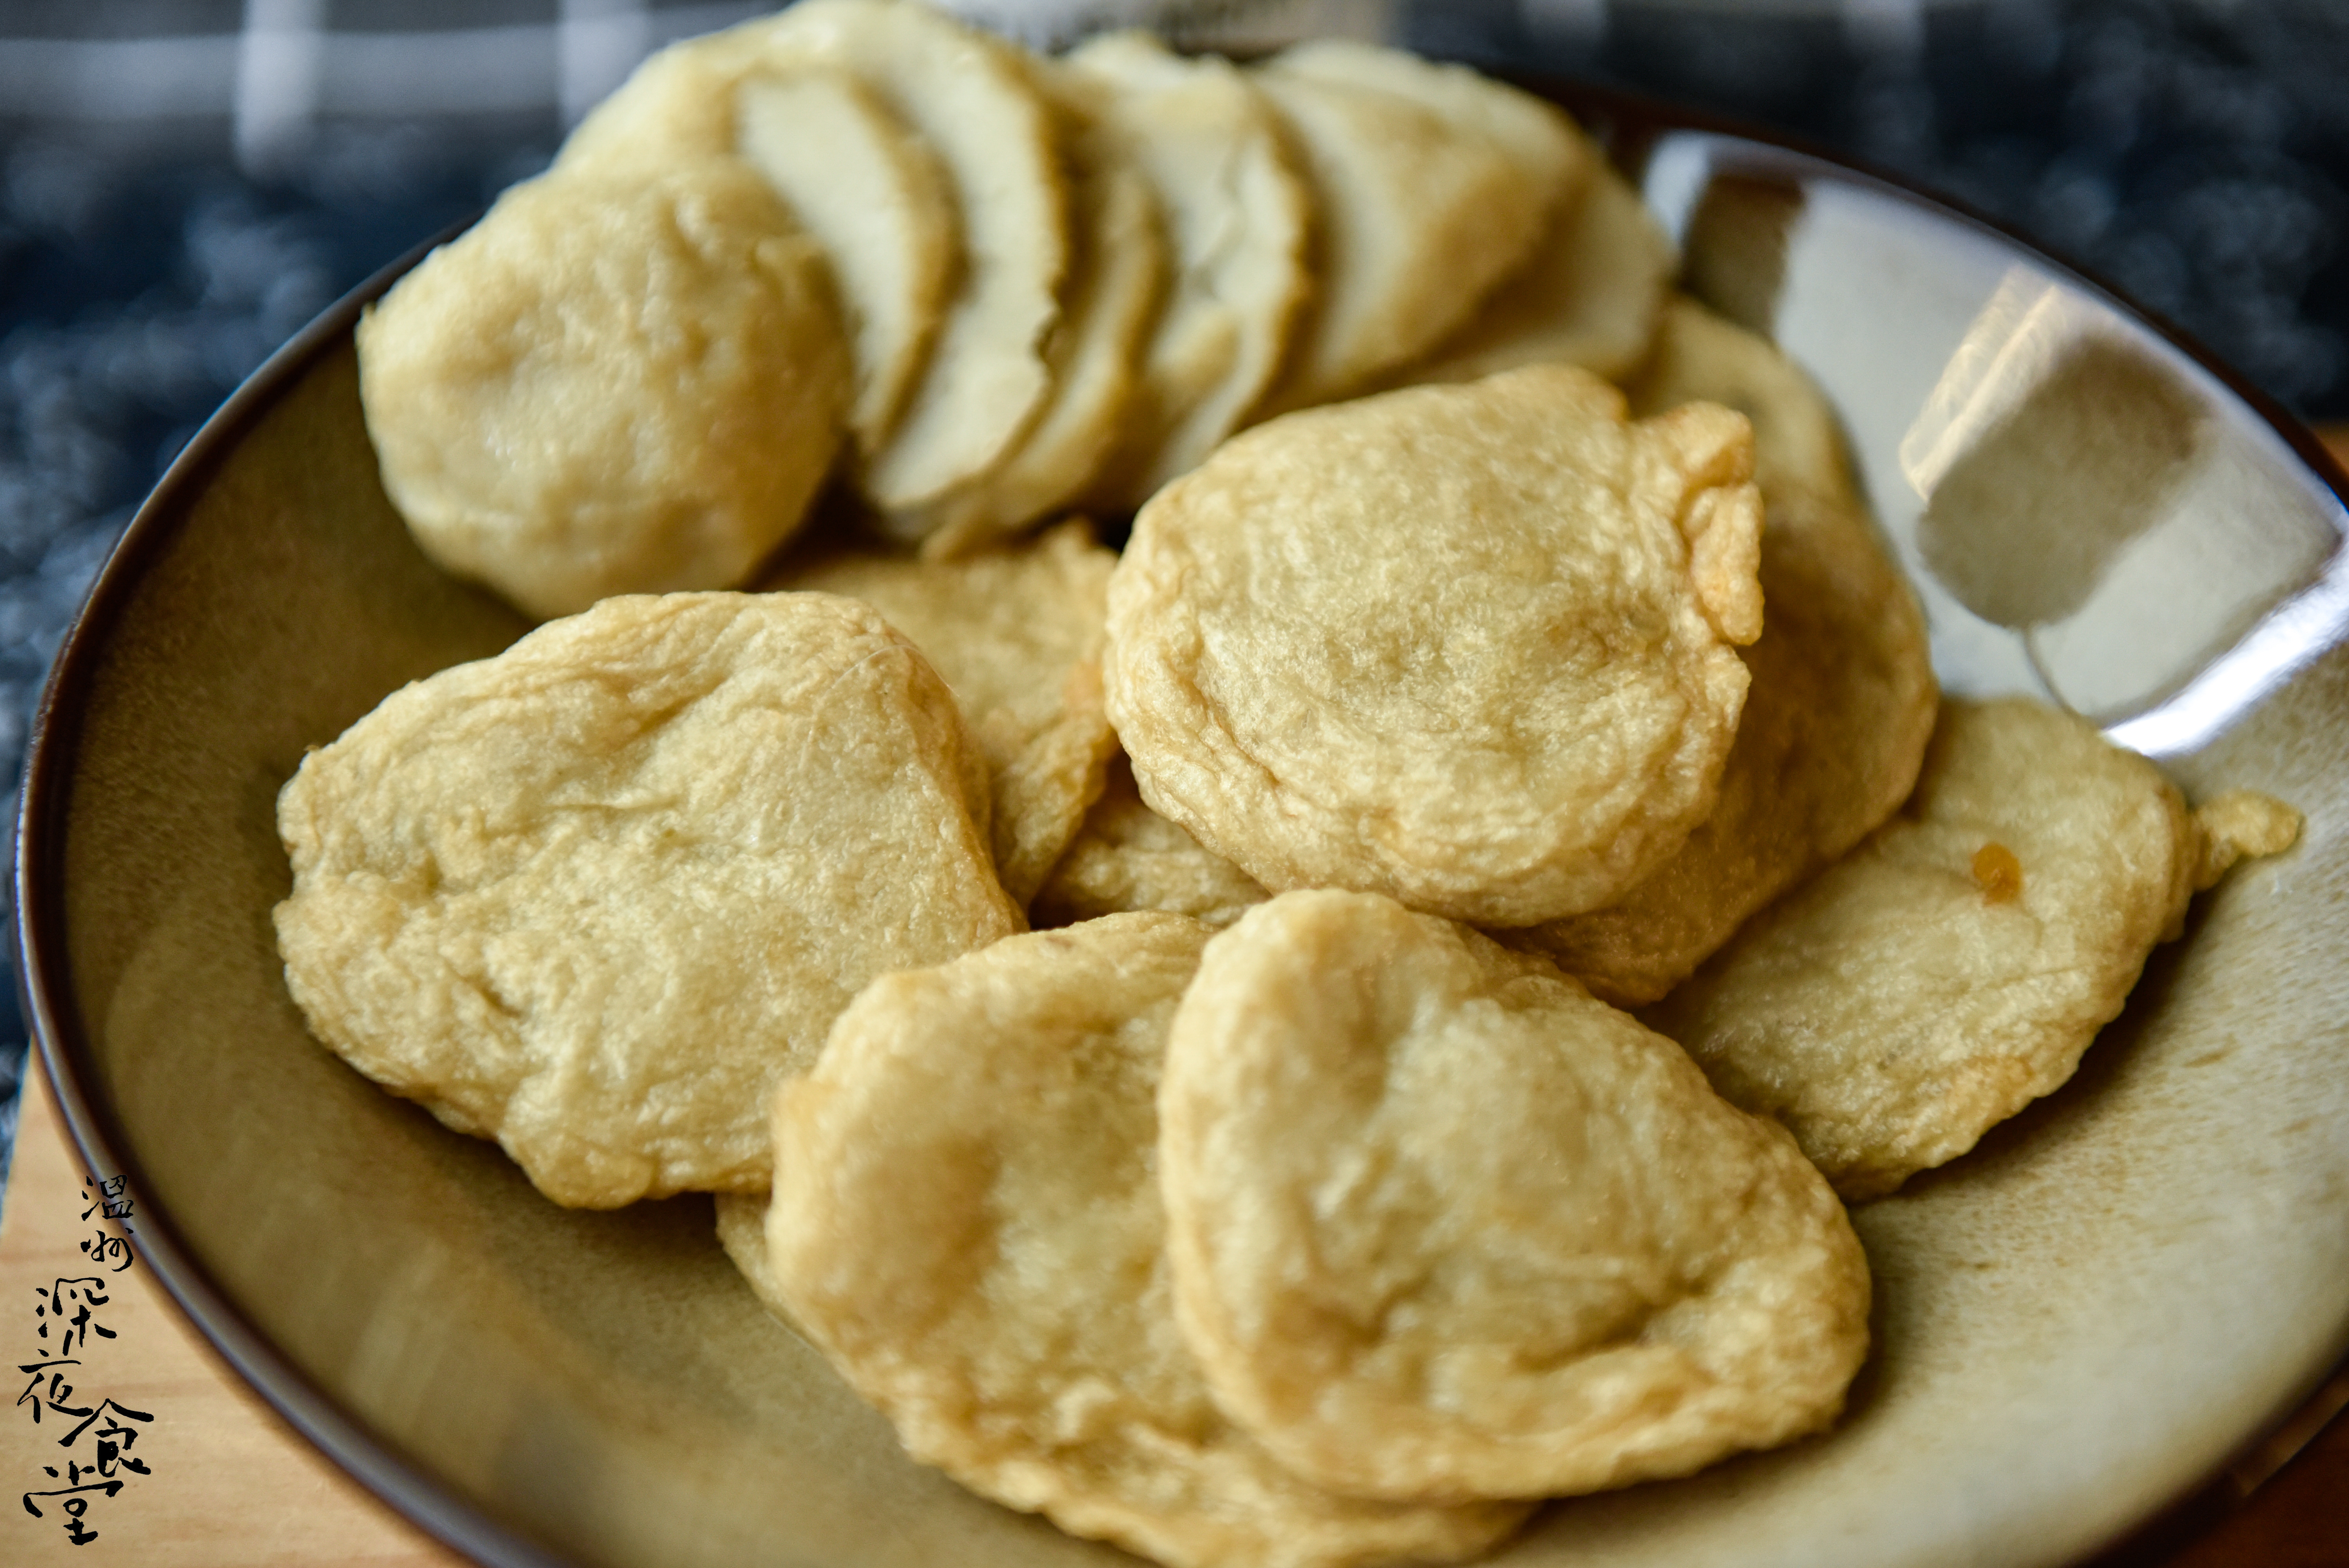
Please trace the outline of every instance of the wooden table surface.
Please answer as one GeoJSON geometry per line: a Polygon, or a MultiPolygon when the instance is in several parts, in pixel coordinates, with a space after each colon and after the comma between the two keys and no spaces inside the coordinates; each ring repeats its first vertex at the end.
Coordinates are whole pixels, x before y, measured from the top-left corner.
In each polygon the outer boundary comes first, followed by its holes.
{"type": "MultiPolygon", "coordinates": [[[[459,1568],[466,1561],[418,1531],[313,1449],[228,1367],[140,1263],[114,1274],[99,1269],[107,1299],[92,1316],[113,1338],[86,1337],[76,1367],[44,1374],[74,1379],[57,1403],[71,1409],[98,1409],[100,1398],[154,1418],[116,1418],[112,1425],[136,1434],[121,1453],[148,1466],[114,1495],[92,1494],[80,1527],[96,1537],[79,1546],[68,1540],[57,1499],[36,1499],[45,1517],[0,1508],[0,1562],[150,1568],[273,1568],[334,1563],[381,1568],[459,1568]]],[[[2172,1519],[2099,1561],[2115,1568],[2343,1568],[2349,1563],[2349,1418],[2314,1432],[2287,1430],[2282,1444],[2305,1443],[2271,1476],[2261,1474],[2285,1458],[2281,1448],[2191,1501],[2172,1519]],[[2235,1494],[2246,1480],[2261,1482],[2246,1500],[2235,1494]]],[[[36,1295],[94,1269],[82,1252],[85,1174],[69,1149],[47,1079],[36,1070],[28,1077],[14,1161],[0,1207],[0,1334],[32,1364],[42,1347],[32,1326],[36,1295]]],[[[49,1408],[36,1424],[22,1400],[0,1425],[0,1476],[28,1491],[66,1486],[67,1463],[91,1464],[96,1425],[68,1450],[56,1445],[81,1419],[49,1408]]],[[[2349,1377],[2343,1378],[2303,1424],[2349,1400],[2349,1377]]],[[[2322,432],[2349,467],[2349,425],[2322,432]]]]}

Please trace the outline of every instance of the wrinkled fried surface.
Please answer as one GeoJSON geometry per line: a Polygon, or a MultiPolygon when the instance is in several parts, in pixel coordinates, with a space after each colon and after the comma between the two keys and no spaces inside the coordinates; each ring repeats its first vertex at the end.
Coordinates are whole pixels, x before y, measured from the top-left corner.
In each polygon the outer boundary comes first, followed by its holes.
{"type": "Polygon", "coordinates": [[[1116,913],[1155,910],[1187,915],[1218,930],[1268,896],[1264,889],[1228,861],[1200,845],[1187,831],[1150,810],[1142,799],[1123,754],[1112,759],[1103,792],[1088,811],[1083,825],[1033,900],[1030,919],[1039,926],[1068,924],[1116,913]]]}
{"type": "Polygon", "coordinates": [[[879,979],[843,1016],[815,1071],[778,1097],[776,1189],[767,1222],[767,1264],[792,1319],[895,1424],[908,1451],[982,1493],[1182,1568],[1330,1565],[1454,1559],[1488,1546],[1525,1515],[1518,1505],[1436,1509],[1340,1500],[1299,1482],[1217,1411],[1174,1325],[1154,1163],[1155,1098],[1168,1024],[1208,933],[1179,915],[1131,914],[1009,940],[947,965],[879,979]]]}
{"type": "Polygon", "coordinates": [[[688,1189],[757,1189],[768,1181],[767,1097],[781,1076],[811,1066],[833,1017],[874,974],[943,960],[1020,928],[994,876],[987,846],[985,772],[943,680],[869,608],[825,594],[621,597],[530,634],[502,655],[410,684],[306,761],[279,796],[278,820],[295,880],[274,918],[289,988],[317,1037],[365,1073],[461,1130],[497,1140],[551,1199],[602,1208],[688,1189]]]}
{"type": "Polygon", "coordinates": [[[1255,909],[1212,942],[1174,1023],[1160,1096],[1162,1173],[1179,1322],[1222,1406],[1294,1471],[1331,1489],[1403,1501],[1573,1493],[1691,1471],[1731,1451],[1781,1443],[1832,1421],[1866,1350],[1869,1275],[1841,1205],[1781,1130],[1725,1105],[1680,1049],[1588,995],[1548,963],[1373,894],[1289,892],[1255,909]]]}
{"type": "Polygon", "coordinates": [[[2178,791],[2148,760],[2107,744],[2088,722],[2023,698],[1981,703],[1945,702],[1914,797],[1889,822],[1848,856],[1755,918],[1709,965],[1648,1014],[1649,1022],[1689,1048],[1726,1099],[1784,1123],[1847,1198],[1877,1197],[1971,1149],[1985,1130],[2067,1080],[2099,1027],[2119,1012],[2152,947],[2177,934],[2204,857],[2201,837],[2178,791]]]}
{"type": "Polygon", "coordinates": [[[1077,833],[1098,794],[1115,743],[1103,706],[1100,661],[1103,645],[1106,585],[1115,557],[1093,542],[1086,524],[1071,521],[1028,543],[948,562],[847,550],[788,562],[768,586],[838,593],[864,601],[921,649],[953,690],[990,770],[994,808],[993,841],[998,873],[1013,900],[1024,906],[1077,833]]]}
{"type": "Polygon", "coordinates": [[[734,160],[708,157],[665,172],[609,179],[566,170],[510,189],[471,230],[431,254],[363,317],[357,330],[363,407],[387,490],[427,554],[451,573],[487,583],[532,615],[566,615],[614,593],[733,587],[797,528],[838,447],[851,385],[849,352],[823,259],[759,175],[734,160]]]}
{"type": "Polygon", "coordinates": [[[1603,998],[1625,1006],[1655,1001],[1685,977],[1755,910],[1848,850],[1895,810],[1911,789],[1933,724],[1937,696],[1922,614],[1907,583],[1885,552],[1850,471],[1833,413],[1813,385],[1772,346],[1683,297],[1668,308],[1654,357],[1630,389],[1633,409],[1649,414],[1702,399],[1744,412],[1755,428],[1755,476],[1764,503],[1759,573],[1768,614],[1763,635],[1742,655],[1754,677],[1713,811],[1677,853],[1609,907],[1502,936],[1502,941],[1551,956],[1603,998]]]}
{"type": "Polygon", "coordinates": [[[1333,885],[1387,892],[1417,908],[1495,924],[1526,924],[1606,903],[1670,854],[1710,810],[1748,681],[1732,645],[1758,634],[1762,612],[1755,562],[1760,511],[1745,418],[1705,405],[1627,424],[1619,395],[1585,372],[1537,366],[1468,386],[1420,387],[1284,417],[1241,436],[1144,507],[1110,586],[1109,705],[1145,800],[1270,889],[1333,885]]]}

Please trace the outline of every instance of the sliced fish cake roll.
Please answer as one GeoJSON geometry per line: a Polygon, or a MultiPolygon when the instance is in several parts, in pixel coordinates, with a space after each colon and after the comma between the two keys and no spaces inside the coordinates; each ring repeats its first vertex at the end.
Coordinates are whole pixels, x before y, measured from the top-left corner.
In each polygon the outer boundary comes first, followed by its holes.
{"type": "Polygon", "coordinates": [[[564,168],[671,161],[731,152],[762,174],[827,256],[850,327],[857,382],[847,421],[862,452],[869,458],[887,437],[926,359],[957,279],[960,235],[956,203],[936,156],[879,98],[844,71],[817,66],[761,67],[755,54],[730,32],[675,45],[650,58],[572,133],[561,155],[564,168]]]}
{"type": "Polygon", "coordinates": [[[863,466],[859,486],[884,515],[909,513],[999,462],[1032,421],[1051,389],[1045,348],[1061,310],[1060,291],[1069,261],[1069,206],[1054,113],[1031,76],[1031,61],[1019,47],[922,5],[886,0],[803,0],[775,17],[722,36],[770,69],[821,63],[843,70],[879,98],[929,146],[946,170],[959,215],[963,245],[959,280],[925,368],[889,437],[863,466]]]}
{"type": "Polygon", "coordinates": [[[1573,191],[1588,155],[1561,116],[1538,114],[1536,102],[1468,73],[1448,74],[1396,54],[1376,74],[1423,90],[1406,94],[1350,76],[1300,69],[1284,54],[1249,76],[1275,107],[1309,175],[1318,217],[1314,258],[1318,294],[1278,381],[1256,414],[1259,417],[1352,396],[1394,367],[1421,356],[1468,318],[1486,294],[1529,259],[1549,220],[1573,191]],[[1478,101],[1477,88],[1499,103],[1478,101]],[[1496,119],[1515,135],[1495,134],[1496,119]]]}
{"type": "Polygon", "coordinates": [[[1121,126],[1100,99],[1108,89],[1078,73],[1043,62],[1040,77],[1063,115],[1074,180],[1072,228],[1075,249],[1064,313],[1047,349],[1053,387],[1036,420],[999,464],[947,495],[892,521],[891,531],[922,538],[925,554],[947,558],[978,548],[1069,506],[1110,462],[1141,377],[1143,355],[1171,277],[1171,253],[1156,195],[1121,126]]]}
{"type": "Polygon", "coordinates": [[[1279,367],[1311,287],[1307,255],[1310,215],[1309,193],[1270,110],[1233,66],[1214,57],[1185,60],[1142,34],[1115,34],[1094,39],[1066,57],[1068,65],[1111,86],[1106,110],[1123,129],[1159,198],[1174,250],[1174,277],[1144,351],[1140,390],[1130,407],[1120,446],[1091,494],[1107,511],[1130,511],[1167,481],[1198,465],[1262,397],[1279,367]]]}

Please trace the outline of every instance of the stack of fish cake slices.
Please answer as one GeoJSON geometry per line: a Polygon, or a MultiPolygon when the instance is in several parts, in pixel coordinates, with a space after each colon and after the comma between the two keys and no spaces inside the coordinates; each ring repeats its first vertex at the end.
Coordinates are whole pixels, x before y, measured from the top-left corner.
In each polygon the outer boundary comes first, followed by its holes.
{"type": "Polygon", "coordinates": [[[1099,36],[1059,59],[1041,57],[911,0],[810,0],[782,14],[672,46],[649,61],[565,144],[564,164],[646,164],[736,155],[757,168],[831,259],[854,352],[848,479],[881,534],[934,556],[958,557],[1081,507],[1110,515],[1132,510],[1241,428],[1278,413],[1411,380],[1456,377],[1464,356],[1516,363],[1556,356],[1619,375],[1645,351],[1671,252],[1637,202],[1563,112],[1513,88],[1392,50],[1324,40],[1244,68],[1215,57],[1182,57],[1141,33],[1099,36]]]}

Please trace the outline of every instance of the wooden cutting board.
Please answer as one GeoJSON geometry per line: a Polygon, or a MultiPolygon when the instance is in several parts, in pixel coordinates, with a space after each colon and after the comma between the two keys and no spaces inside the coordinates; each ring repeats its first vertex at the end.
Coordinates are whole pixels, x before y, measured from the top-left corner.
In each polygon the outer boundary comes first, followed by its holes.
{"type": "MultiPolygon", "coordinates": [[[[139,1262],[116,1274],[111,1256],[96,1267],[78,1247],[97,1226],[84,1223],[86,1174],[70,1150],[47,1078],[36,1070],[27,1080],[16,1150],[0,1211],[0,1349],[10,1350],[12,1398],[34,1376],[13,1368],[39,1361],[47,1303],[57,1281],[97,1277],[90,1323],[113,1332],[110,1339],[83,1330],[76,1365],[38,1373],[44,1395],[60,1375],[67,1386],[35,1422],[26,1400],[0,1415],[0,1483],[22,1492],[105,1482],[98,1475],[67,1476],[69,1464],[92,1465],[98,1431],[119,1429],[119,1460],[145,1463],[145,1475],[113,1467],[119,1491],[88,1493],[78,1528],[95,1538],[74,1544],[60,1499],[34,1498],[44,1517],[0,1507],[0,1563],[150,1568],[304,1568],[326,1563],[379,1568],[460,1568],[466,1561],[410,1525],[308,1445],[236,1377],[139,1262]],[[66,1410],[98,1412],[69,1449],[57,1446],[83,1418],[66,1410]],[[98,1401],[150,1418],[108,1412],[98,1401]]],[[[2269,1480],[2264,1462],[2238,1472],[2261,1484],[2240,1508],[2224,1481],[2189,1505],[2175,1526],[2195,1539],[2176,1552],[2142,1539],[2113,1559],[2113,1568],[2332,1568],[2349,1563],[2349,1419],[2335,1420],[2269,1480]]],[[[2286,1449],[2349,1398],[2347,1377],[2284,1439],[2286,1449]]],[[[2349,426],[2321,432],[2349,467],[2349,426]]],[[[68,1324],[79,1312],[78,1297],[65,1299],[68,1324]]]]}

